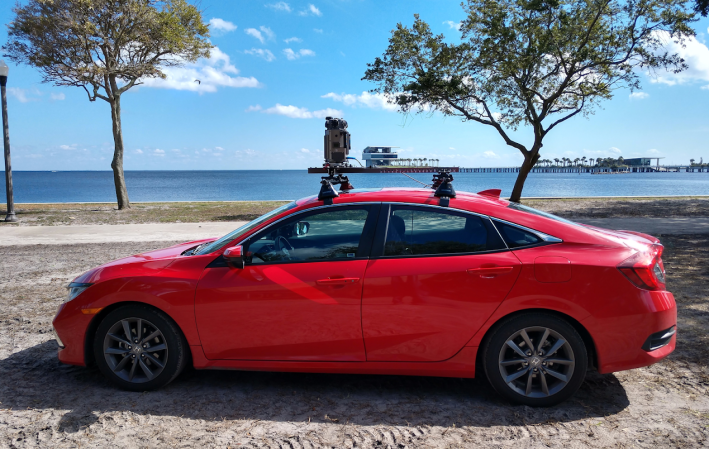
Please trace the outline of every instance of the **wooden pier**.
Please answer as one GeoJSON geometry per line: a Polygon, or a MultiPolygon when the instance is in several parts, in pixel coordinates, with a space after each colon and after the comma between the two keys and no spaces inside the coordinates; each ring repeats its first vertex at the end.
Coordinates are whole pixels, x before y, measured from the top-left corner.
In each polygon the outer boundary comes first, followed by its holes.
{"type": "MultiPolygon", "coordinates": [[[[579,174],[583,173],[590,174],[614,174],[637,173],[677,173],[681,172],[694,173],[709,173],[709,166],[692,166],[678,165],[676,166],[641,166],[635,167],[631,166],[623,168],[599,167],[536,167],[532,168],[531,173],[560,173],[579,174]]],[[[518,173],[521,167],[491,167],[469,168],[461,167],[458,172],[465,173],[518,173]]]]}

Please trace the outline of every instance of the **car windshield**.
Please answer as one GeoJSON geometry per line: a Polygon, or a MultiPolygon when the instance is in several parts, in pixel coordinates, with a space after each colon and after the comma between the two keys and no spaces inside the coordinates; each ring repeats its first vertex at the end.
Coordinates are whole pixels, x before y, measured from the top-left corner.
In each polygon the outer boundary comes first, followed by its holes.
{"type": "Polygon", "coordinates": [[[510,202],[508,207],[517,210],[521,211],[526,212],[540,216],[551,219],[568,224],[579,226],[581,226],[580,224],[560,217],[555,215],[532,208],[518,203],[510,202]]]}
{"type": "Polygon", "coordinates": [[[285,211],[292,209],[296,206],[296,202],[291,202],[267,213],[257,218],[215,241],[207,244],[193,252],[193,255],[200,255],[210,253],[220,249],[228,243],[236,239],[247,232],[257,227],[271,218],[285,211]]]}

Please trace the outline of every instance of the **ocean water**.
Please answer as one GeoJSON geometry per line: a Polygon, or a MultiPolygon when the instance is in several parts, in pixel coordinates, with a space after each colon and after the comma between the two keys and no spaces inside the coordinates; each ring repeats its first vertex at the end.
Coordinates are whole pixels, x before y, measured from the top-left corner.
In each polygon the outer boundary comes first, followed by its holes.
{"type": "MultiPolygon", "coordinates": [[[[130,200],[134,202],[168,201],[291,200],[317,194],[321,175],[309,174],[304,170],[251,171],[125,171],[130,200]]],[[[524,197],[637,196],[696,195],[709,195],[709,173],[645,173],[610,175],[573,174],[563,173],[533,173],[528,176],[523,193],[524,197]]],[[[61,171],[55,172],[17,171],[13,173],[15,203],[82,202],[115,202],[112,171],[61,171]]],[[[456,173],[454,183],[455,190],[474,192],[494,188],[502,189],[502,196],[509,196],[516,178],[515,173],[456,173]]],[[[418,187],[421,185],[401,174],[388,173],[384,174],[350,174],[350,180],[355,188],[418,187]]],[[[421,182],[430,183],[432,174],[408,174],[421,182]]],[[[0,172],[1,179],[0,200],[6,201],[4,172],[0,172]]]]}

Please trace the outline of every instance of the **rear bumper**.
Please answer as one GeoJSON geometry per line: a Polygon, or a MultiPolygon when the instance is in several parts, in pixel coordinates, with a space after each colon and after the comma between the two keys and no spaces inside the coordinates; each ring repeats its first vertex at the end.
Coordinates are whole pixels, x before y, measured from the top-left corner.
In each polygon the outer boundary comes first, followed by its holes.
{"type": "Polygon", "coordinates": [[[608,373],[652,365],[669,355],[675,349],[676,339],[676,333],[660,342],[656,340],[677,324],[677,310],[673,295],[666,291],[639,291],[639,297],[632,301],[637,308],[637,314],[599,318],[597,315],[581,322],[590,332],[593,337],[598,357],[598,372],[603,373],[608,373]],[[648,344],[654,340],[655,344],[648,344]]]}

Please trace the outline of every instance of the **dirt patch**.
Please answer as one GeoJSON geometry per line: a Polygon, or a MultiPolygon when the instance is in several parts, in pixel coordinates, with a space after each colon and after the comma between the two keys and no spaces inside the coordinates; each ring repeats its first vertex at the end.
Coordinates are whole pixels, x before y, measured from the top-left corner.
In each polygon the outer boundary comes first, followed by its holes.
{"type": "MultiPolygon", "coordinates": [[[[274,201],[245,201],[241,202],[183,202],[161,203],[133,203],[131,209],[118,211],[115,205],[104,203],[89,204],[79,203],[17,204],[15,208],[20,222],[16,224],[7,223],[0,221],[0,226],[37,226],[151,223],[187,223],[217,221],[249,221],[286,203],[274,201]]],[[[543,200],[524,199],[523,204],[572,219],[585,218],[646,217],[686,217],[709,216],[709,197],[666,197],[664,198],[578,198],[543,200]]],[[[5,211],[0,208],[0,216],[4,216],[5,211]]]]}
{"type": "Polygon", "coordinates": [[[662,198],[576,198],[545,200],[522,200],[523,204],[570,219],[585,218],[612,218],[635,217],[656,217],[660,218],[681,217],[704,217],[709,216],[709,198],[703,197],[689,197],[675,198],[666,197],[662,198]]]}
{"type": "MultiPolygon", "coordinates": [[[[130,209],[118,211],[115,204],[99,203],[94,204],[84,203],[15,204],[16,215],[20,221],[18,224],[6,224],[0,221],[0,226],[33,226],[114,224],[155,223],[187,223],[217,221],[249,221],[286,203],[275,201],[241,201],[239,202],[187,202],[165,203],[133,203],[130,209]]],[[[7,213],[2,209],[0,215],[7,213]]]]}
{"type": "Polygon", "coordinates": [[[412,377],[200,371],[188,371],[165,389],[148,393],[130,393],[115,389],[95,370],[59,364],[49,323],[65,294],[64,286],[73,276],[105,261],[154,248],[168,246],[169,242],[0,247],[0,447],[394,447],[567,447],[695,447],[709,444],[709,341],[705,330],[709,327],[709,236],[672,236],[663,238],[670,290],[674,292],[679,306],[679,329],[677,351],[667,359],[651,367],[607,375],[590,374],[579,392],[569,401],[553,408],[537,409],[512,405],[500,399],[483,380],[412,377]]]}

